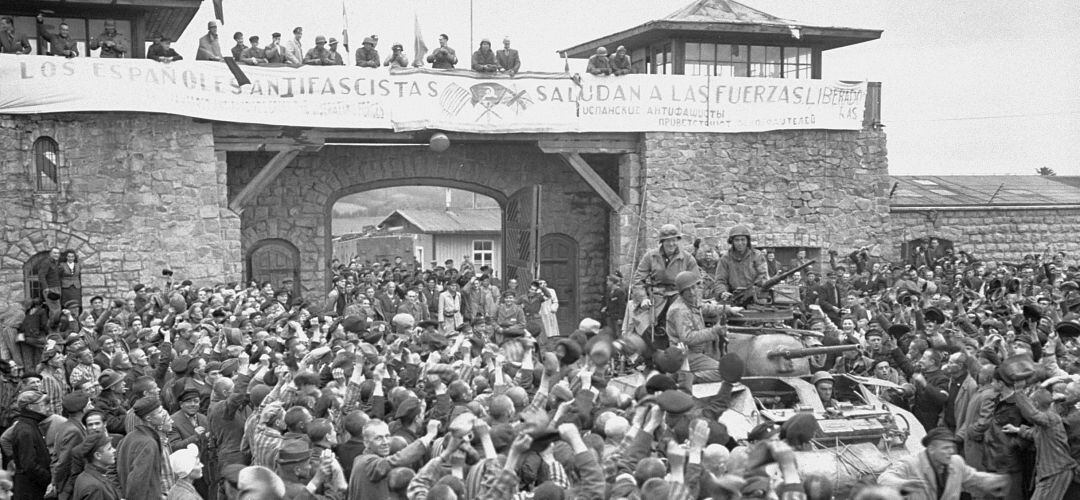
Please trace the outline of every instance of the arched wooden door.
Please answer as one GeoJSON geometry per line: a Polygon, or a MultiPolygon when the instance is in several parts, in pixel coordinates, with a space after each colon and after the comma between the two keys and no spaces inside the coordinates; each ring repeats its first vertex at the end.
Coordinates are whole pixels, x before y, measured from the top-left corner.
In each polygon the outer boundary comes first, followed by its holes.
{"type": "Polygon", "coordinates": [[[556,291],[559,301],[559,308],[557,315],[561,335],[568,335],[576,329],[581,318],[578,317],[578,298],[579,293],[577,265],[578,261],[578,246],[576,240],[565,234],[553,233],[543,235],[540,242],[540,269],[539,278],[547,281],[549,287],[556,291]]]}
{"type": "Polygon", "coordinates": [[[260,283],[269,281],[275,289],[280,289],[284,281],[289,280],[293,282],[291,289],[293,298],[300,295],[300,286],[299,251],[297,247],[287,240],[279,239],[266,239],[258,241],[249,253],[247,265],[247,272],[248,280],[254,280],[260,283]]]}

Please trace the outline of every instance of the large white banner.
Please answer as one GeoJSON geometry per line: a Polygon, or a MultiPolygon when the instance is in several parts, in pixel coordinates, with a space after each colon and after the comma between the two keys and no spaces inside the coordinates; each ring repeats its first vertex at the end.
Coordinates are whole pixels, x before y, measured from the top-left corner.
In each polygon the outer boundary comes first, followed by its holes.
{"type": "Polygon", "coordinates": [[[74,58],[0,55],[0,115],[86,111],[123,111],[167,113],[220,121],[308,127],[409,130],[428,129],[483,133],[548,132],[745,132],[787,129],[832,129],[855,130],[862,128],[867,84],[831,81],[650,75],[607,76],[519,73],[516,77],[486,76],[463,70],[446,71],[422,69],[393,70],[352,67],[241,67],[252,83],[241,87],[223,63],[183,61],[166,64],[148,60],[74,58]]]}

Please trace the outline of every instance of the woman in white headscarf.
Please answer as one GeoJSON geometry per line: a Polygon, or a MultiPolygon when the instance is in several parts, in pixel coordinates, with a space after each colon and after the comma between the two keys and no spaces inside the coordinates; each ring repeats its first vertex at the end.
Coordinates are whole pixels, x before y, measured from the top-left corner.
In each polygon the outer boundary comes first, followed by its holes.
{"type": "Polygon", "coordinates": [[[167,496],[167,500],[203,500],[192,483],[203,476],[203,465],[199,458],[199,451],[196,445],[192,444],[187,447],[173,452],[169,457],[173,472],[176,477],[176,482],[170,489],[167,496]]]}

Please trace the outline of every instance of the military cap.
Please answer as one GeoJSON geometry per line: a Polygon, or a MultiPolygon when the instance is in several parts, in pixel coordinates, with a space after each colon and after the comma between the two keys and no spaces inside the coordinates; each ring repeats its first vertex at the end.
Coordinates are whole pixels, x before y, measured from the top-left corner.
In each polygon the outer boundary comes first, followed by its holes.
{"type": "Polygon", "coordinates": [[[935,441],[946,441],[955,443],[957,439],[954,433],[947,428],[943,427],[935,427],[926,433],[921,442],[924,447],[929,446],[929,444],[935,441]]]}
{"type": "Polygon", "coordinates": [[[192,400],[198,400],[202,398],[198,390],[194,389],[186,389],[181,393],[177,399],[178,402],[186,402],[192,400]]]}

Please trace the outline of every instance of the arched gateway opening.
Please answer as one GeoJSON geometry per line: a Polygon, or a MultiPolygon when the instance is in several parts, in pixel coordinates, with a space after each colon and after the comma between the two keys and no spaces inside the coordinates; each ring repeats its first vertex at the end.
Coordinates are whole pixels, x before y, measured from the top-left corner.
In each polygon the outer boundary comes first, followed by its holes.
{"type": "MultiPolygon", "coordinates": [[[[426,267],[434,260],[452,259],[458,264],[467,253],[475,260],[491,259],[493,270],[505,286],[513,277],[522,288],[538,275],[543,279],[548,261],[559,260],[559,292],[561,305],[560,319],[570,326],[586,316],[598,316],[606,276],[609,272],[611,206],[581,174],[556,155],[541,152],[534,144],[504,143],[457,143],[443,154],[416,147],[327,146],[311,151],[294,151],[288,155],[267,151],[230,151],[227,156],[230,198],[241,219],[241,253],[247,257],[261,240],[284,240],[297,247],[299,262],[299,292],[314,302],[323,300],[331,284],[333,259],[345,262],[339,231],[334,229],[334,205],[344,198],[383,189],[424,186],[436,190],[437,205],[442,206],[445,188],[457,190],[489,199],[498,209],[498,233],[489,238],[470,238],[470,246],[442,255],[432,247],[413,244],[406,256],[426,267]],[[553,234],[563,235],[561,246],[544,245],[553,234]]],[[[604,165],[603,175],[611,176],[614,166],[604,165]]],[[[362,260],[390,257],[372,254],[362,260]]]]}
{"type": "Polygon", "coordinates": [[[440,186],[435,183],[420,184],[414,179],[407,184],[383,187],[355,186],[344,191],[354,191],[337,199],[331,209],[331,266],[370,265],[376,262],[391,263],[400,262],[401,268],[426,270],[448,265],[457,268],[488,269],[491,276],[501,279],[503,258],[502,203],[493,197],[476,191],[440,186]]]}

